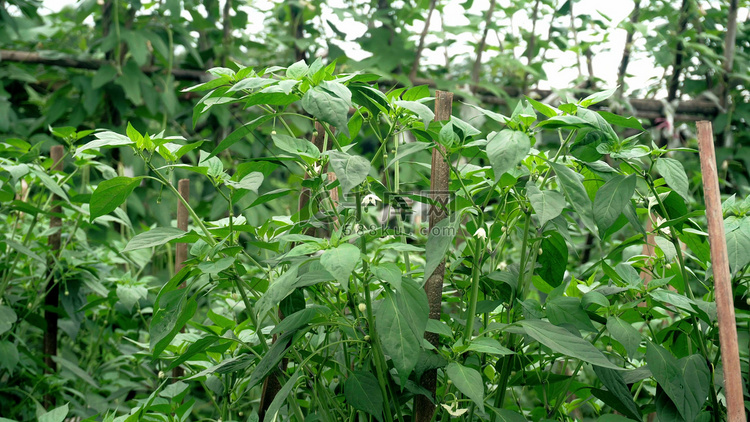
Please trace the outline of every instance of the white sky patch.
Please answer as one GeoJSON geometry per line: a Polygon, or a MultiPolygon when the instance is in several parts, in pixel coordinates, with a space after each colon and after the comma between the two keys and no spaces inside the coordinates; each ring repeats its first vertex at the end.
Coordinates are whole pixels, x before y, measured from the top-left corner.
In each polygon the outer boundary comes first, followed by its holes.
{"type": "MultiPolygon", "coordinates": [[[[619,27],[622,21],[627,20],[634,7],[633,0],[610,1],[594,0],[577,0],[573,10],[577,14],[585,13],[607,23],[608,28],[596,31],[589,29],[577,33],[579,42],[591,42],[594,76],[604,81],[603,89],[615,87],[627,32],[619,27]]],[[[421,66],[437,67],[446,65],[446,54],[450,57],[462,56],[466,60],[473,60],[476,44],[481,36],[481,32],[469,32],[458,34],[448,34],[443,32],[442,24],[451,27],[469,25],[469,20],[460,0],[448,0],[444,3],[442,17],[437,11],[433,13],[426,44],[446,38],[452,41],[446,50],[443,46],[435,50],[425,49],[420,62],[421,66]]],[[[367,32],[367,26],[355,20],[346,10],[351,3],[344,0],[332,0],[327,2],[321,2],[321,20],[316,23],[328,21],[346,35],[345,40],[338,39],[326,22],[323,26],[324,33],[353,60],[363,60],[372,56],[355,41],[367,32]],[[337,14],[333,9],[344,9],[337,14]]],[[[571,51],[561,51],[553,47],[545,52],[543,68],[548,78],[539,82],[538,87],[544,89],[558,89],[570,87],[580,75],[575,53],[571,51]]],[[[653,59],[644,49],[644,39],[636,34],[627,74],[626,83],[631,90],[640,90],[656,84],[663,76],[665,70],[654,65],[653,59]]],[[[521,9],[508,19],[499,10],[494,13],[495,24],[502,28],[499,34],[491,30],[487,38],[487,46],[496,47],[500,45],[501,37],[510,32],[519,38],[521,29],[527,31],[532,28],[531,9],[521,9]]],[[[248,14],[248,26],[240,31],[256,41],[263,41],[258,35],[264,33],[264,22],[280,0],[258,0],[239,7],[248,14]]],[[[58,11],[67,6],[76,6],[76,0],[43,0],[43,13],[58,11]]],[[[536,34],[539,39],[545,39],[549,30],[549,9],[547,14],[537,21],[536,34]]],[[[489,6],[489,0],[475,0],[468,14],[484,16],[489,6]]],[[[404,28],[416,43],[425,24],[421,20],[404,28]]],[[[525,64],[527,60],[522,56],[525,45],[514,49],[515,56],[525,64]]],[[[558,26],[569,26],[569,19],[559,18],[554,22],[558,26]]],[[[721,7],[720,3],[715,0],[708,0],[703,7],[721,7]]],[[[586,58],[581,56],[582,74],[587,77],[586,58]]],[[[499,6],[508,7],[512,0],[498,0],[499,6]]],[[[750,10],[742,7],[740,18],[749,16],[750,10]]],[[[486,51],[483,57],[490,58],[496,55],[497,51],[486,51]]],[[[186,10],[181,15],[188,20],[192,19],[186,10]]],[[[200,4],[197,11],[204,14],[206,9],[200,4]]],[[[369,5],[357,4],[359,8],[369,9],[369,5]]],[[[662,97],[665,91],[662,87],[658,92],[662,97]]],[[[648,22],[652,28],[655,22],[648,22]]],[[[559,0],[558,8],[564,1],[559,0]]]]}

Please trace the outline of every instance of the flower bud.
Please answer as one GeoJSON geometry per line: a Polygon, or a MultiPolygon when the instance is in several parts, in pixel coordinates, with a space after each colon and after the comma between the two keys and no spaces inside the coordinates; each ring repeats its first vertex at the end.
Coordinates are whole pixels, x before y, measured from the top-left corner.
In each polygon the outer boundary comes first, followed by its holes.
{"type": "Polygon", "coordinates": [[[607,352],[612,352],[613,349],[611,345],[608,344],[606,347],[607,352]]]}
{"type": "Polygon", "coordinates": [[[359,311],[363,313],[365,312],[367,308],[365,303],[360,303],[358,306],[359,311]]]}
{"type": "Polygon", "coordinates": [[[538,255],[542,255],[543,254],[543,250],[544,249],[540,248],[538,250],[538,255]]]}
{"type": "Polygon", "coordinates": [[[271,133],[271,135],[275,135],[278,133],[274,130],[272,130],[271,133]]]}
{"type": "Polygon", "coordinates": [[[364,341],[369,342],[371,339],[370,335],[365,335],[364,337],[364,341]]]}
{"type": "Polygon", "coordinates": [[[667,270],[671,269],[671,263],[667,263],[666,265],[666,269],[669,269],[667,270]]]}
{"type": "Polygon", "coordinates": [[[159,371],[158,376],[159,379],[164,379],[166,376],[165,372],[163,371],[159,371]]]}
{"type": "Polygon", "coordinates": [[[506,261],[501,261],[498,265],[498,269],[502,271],[506,269],[508,265],[506,261]]]}

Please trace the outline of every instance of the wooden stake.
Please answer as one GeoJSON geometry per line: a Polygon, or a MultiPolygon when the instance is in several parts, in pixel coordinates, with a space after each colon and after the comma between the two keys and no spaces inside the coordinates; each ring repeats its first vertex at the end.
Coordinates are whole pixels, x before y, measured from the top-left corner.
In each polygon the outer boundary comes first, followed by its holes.
{"type": "MultiPolygon", "coordinates": [[[[446,204],[449,194],[450,168],[448,163],[444,158],[447,152],[444,146],[438,145],[433,151],[431,169],[431,198],[437,201],[438,206],[430,206],[429,223],[430,230],[447,216],[446,212],[441,208],[437,208],[441,204],[446,204]]],[[[440,319],[442,303],[442,291],[444,282],[445,260],[438,265],[434,272],[427,280],[424,287],[428,299],[429,311],[429,317],[436,320],[440,319]]],[[[435,121],[443,121],[451,119],[453,94],[449,92],[436,91],[435,110],[435,121]]],[[[425,395],[418,395],[415,399],[415,422],[431,422],[436,407],[425,395]]],[[[434,368],[424,372],[419,383],[434,396],[436,391],[437,381],[437,372],[434,368]]],[[[424,337],[434,346],[439,348],[439,336],[434,333],[426,332],[424,337]]]]}
{"type": "MultiPolygon", "coordinates": [[[[53,274],[47,287],[48,292],[45,296],[45,303],[44,316],[46,324],[46,329],[43,339],[43,346],[44,360],[46,367],[46,372],[51,373],[56,372],[56,364],[53,359],[57,354],[58,320],[59,316],[58,312],[59,304],[59,282],[53,274]]],[[[50,225],[50,229],[57,229],[49,237],[48,243],[51,253],[59,257],[59,250],[61,246],[61,231],[62,221],[60,217],[62,210],[61,205],[55,205],[51,210],[50,225]]],[[[50,155],[53,162],[50,172],[63,170],[63,165],[64,147],[61,145],[56,145],[51,148],[50,155]]],[[[54,397],[50,394],[44,396],[45,405],[49,407],[54,405],[54,397]]],[[[48,261],[48,272],[54,272],[55,260],[50,258],[48,261]]],[[[52,194],[51,201],[53,203],[60,199],[56,195],[52,194]]]]}
{"type": "MultiPolygon", "coordinates": [[[[187,243],[177,243],[175,247],[175,273],[179,272],[184,267],[184,263],[187,259],[187,243]]],[[[189,216],[187,208],[182,202],[178,200],[177,209],[177,228],[186,232],[188,228],[188,218],[189,216]]],[[[190,186],[189,179],[180,179],[178,183],[178,193],[187,201],[189,200],[190,192],[190,186]]],[[[177,379],[184,376],[184,368],[178,366],[173,369],[173,378],[177,379]]],[[[186,288],[186,284],[184,281],[180,286],[180,288],[186,288]]],[[[180,331],[184,332],[184,328],[180,331]]]]}
{"type": "Polygon", "coordinates": [[[714,289],[718,318],[720,347],[725,385],[724,392],[726,397],[728,422],[746,422],[738,343],[731,279],[726,242],[722,209],[716,164],[712,126],[709,121],[700,121],[696,123],[697,129],[703,182],[712,266],[714,281],[714,289]]]}

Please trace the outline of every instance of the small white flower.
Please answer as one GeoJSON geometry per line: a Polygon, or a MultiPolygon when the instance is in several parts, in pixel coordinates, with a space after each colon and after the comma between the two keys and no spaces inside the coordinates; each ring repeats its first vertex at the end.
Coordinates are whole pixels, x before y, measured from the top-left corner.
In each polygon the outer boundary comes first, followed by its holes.
{"type": "Polygon", "coordinates": [[[452,406],[444,403],[440,405],[452,416],[455,417],[461,416],[469,410],[467,408],[459,409],[457,408],[457,403],[454,403],[456,406],[452,406]]]}
{"type": "MultiPolygon", "coordinates": [[[[659,230],[667,236],[671,236],[671,231],[669,227],[664,227],[666,228],[662,228],[659,230]]],[[[666,222],[666,220],[660,217],[657,217],[656,224],[657,227],[661,226],[662,224],[666,222]]]]}
{"type": "Polygon", "coordinates": [[[164,379],[166,376],[165,372],[163,371],[159,371],[158,376],[159,379],[164,379]]]}
{"type": "Polygon", "coordinates": [[[363,198],[362,203],[363,206],[376,205],[376,203],[380,201],[380,198],[373,194],[368,194],[363,198]]]}
{"type": "Polygon", "coordinates": [[[474,234],[474,237],[478,239],[485,240],[486,240],[487,236],[486,230],[484,228],[480,227],[479,230],[478,228],[474,234]]]}
{"type": "Polygon", "coordinates": [[[505,270],[506,269],[508,265],[506,261],[501,261],[498,265],[498,269],[501,271],[505,270]]]}
{"type": "Polygon", "coordinates": [[[315,163],[313,166],[313,170],[315,174],[320,174],[322,167],[319,163],[315,163]]]}

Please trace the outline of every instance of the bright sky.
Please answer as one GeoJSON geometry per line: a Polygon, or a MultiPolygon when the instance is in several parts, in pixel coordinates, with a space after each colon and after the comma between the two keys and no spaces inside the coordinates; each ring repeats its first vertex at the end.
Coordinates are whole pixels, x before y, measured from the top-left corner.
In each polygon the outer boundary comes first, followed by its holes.
{"type": "MultiPolygon", "coordinates": [[[[614,87],[617,79],[617,73],[625,43],[626,33],[624,29],[617,28],[622,21],[627,19],[634,6],[633,0],[606,1],[596,0],[576,0],[574,8],[575,13],[585,12],[609,24],[609,35],[602,43],[602,36],[587,30],[578,33],[579,41],[597,42],[592,48],[595,76],[605,81],[603,89],[614,87]]],[[[575,53],[552,49],[547,53],[544,68],[549,80],[540,82],[540,88],[569,88],[578,75],[575,53]]],[[[323,4],[323,18],[335,23],[338,29],[347,34],[346,40],[337,44],[353,59],[360,60],[370,56],[354,41],[367,31],[366,26],[351,19],[340,20],[332,11],[331,7],[347,8],[347,0],[332,0],[323,4]]],[[[631,90],[647,87],[662,77],[663,71],[657,68],[643,50],[644,40],[636,35],[636,40],[628,70],[631,77],[625,79],[631,90]]],[[[244,30],[248,34],[261,33],[263,28],[264,12],[272,8],[278,0],[247,1],[250,6],[241,6],[249,15],[249,26],[244,30]]],[[[461,26],[469,23],[460,0],[441,0],[445,6],[443,19],[446,26],[461,26]]],[[[468,54],[473,55],[474,47],[468,42],[477,42],[482,33],[465,33],[454,37],[454,41],[449,48],[449,55],[468,54]]],[[[530,10],[524,9],[515,14],[512,19],[496,22],[503,28],[502,33],[507,33],[508,27],[518,36],[520,27],[529,31],[531,27],[530,10]]],[[[422,59],[422,65],[445,66],[445,53],[442,47],[439,51],[425,50],[422,59]]],[[[436,34],[442,33],[441,19],[434,13],[427,42],[439,40],[436,34]]],[[[50,10],[59,10],[64,6],[77,4],[76,0],[44,0],[44,7],[50,10]]],[[[470,12],[483,15],[489,6],[489,0],[475,0],[470,12]]],[[[539,37],[545,37],[550,26],[546,21],[538,20],[536,30],[539,37]]],[[[414,26],[405,29],[414,34],[420,34],[425,24],[419,20],[414,26]]],[[[498,35],[491,30],[487,40],[490,45],[498,46],[498,35]]],[[[498,0],[498,5],[507,6],[514,0],[498,0]]],[[[523,48],[519,47],[515,52],[518,58],[523,54],[523,48]]],[[[587,74],[585,62],[583,58],[583,73],[587,74]]],[[[558,21],[557,25],[568,25],[568,22],[558,21]]],[[[183,12],[186,18],[190,17],[187,12],[183,12]]],[[[485,57],[495,53],[487,52],[485,57]]],[[[326,27],[331,36],[335,35],[326,27]]],[[[565,0],[558,0],[559,5],[565,0]]]]}

